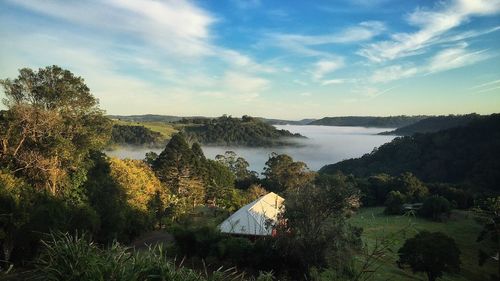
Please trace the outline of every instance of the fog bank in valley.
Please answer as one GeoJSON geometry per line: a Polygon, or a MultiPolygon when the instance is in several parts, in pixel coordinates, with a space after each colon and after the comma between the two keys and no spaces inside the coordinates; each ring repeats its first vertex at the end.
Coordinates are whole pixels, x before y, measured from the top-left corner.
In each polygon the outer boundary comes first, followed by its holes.
{"type": "MultiPolygon", "coordinates": [[[[277,125],[277,129],[286,129],[293,133],[300,133],[308,138],[298,140],[299,146],[274,147],[264,148],[230,147],[232,146],[203,146],[203,151],[208,158],[214,159],[216,155],[221,154],[229,150],[235,151],[239,155],[245,158],[250,164],[250,168],[260,173],[269,157],[272,152],[288,154],[296,160],[303,161],[313,170],[319,170],[323,165],[334,163],[345,159],[362,156],[363,154],[371,152],[374,148],[392,140],[395,136],[381,136],[375,134],[389,130],[385,128],[344,127],[328,126],[310,126],[288,125],[277,125]]],[[[106,152],[108,155],[122,158],[143,159],[146,152],[153,151],[160,153],[161,149],[151,149],[127,147],[123,147],[116,150],[106,152]]]]}

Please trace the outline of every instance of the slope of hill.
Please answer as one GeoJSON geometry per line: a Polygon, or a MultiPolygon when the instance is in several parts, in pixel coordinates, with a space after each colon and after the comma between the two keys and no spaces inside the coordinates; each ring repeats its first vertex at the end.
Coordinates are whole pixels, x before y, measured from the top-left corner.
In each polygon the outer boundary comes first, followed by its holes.
{"type": "Polygon", "coordinates": [[[114,124],[112,128],[111,141],[110,139],[111,145],[129,145],[138,146],[155,147],[159,147],[165,145],[166,141],[166,137],[162,134],[158,132],[149,129],[144,126],[140,125],[126,125],[114,124]]]}
{"type": "Polygon", "coordinates": [[[189,139],[205,144],[212,145],[232,145],[251,146],[255,147],[260,146],[269,146],[292,145],[295,143],[290,139],[297,138],[304,138],[299,134],[293,134],[286,130],[278,130],[273,126],[253,117],[245,116],[241,118],[234,118],[226,116],[213,119],[204,119],[200,120],[194,119],[190,119],[180,120],[179,123],[184,124],[184,132],[189,139]]]}
{"type": "Polygon", "coordinates": [[[179,116],[161,115],[149,114],[146,114],[142,115],[108,115],[108,117],[112,119],[125,121],[132,122],[166,122],[170,123],[178,121],[184,118],[204,118],[202,117],[183,117],[179,116]]]}
{"type": "Polygon", "coordinates": [[[312,122],[316,120],[317,119],[307,119],[295,120],[291,120],[273,119],[261,118],[263,121],[269,124],[274,125],[307,125],[312,122]]]}
{"type": "Polygon", "coordinates": [[[494,114],[472,121],[466,126],[454,128],[433,133],[421,134],[396,138],[391,142],[383,145],[371,153],[365,155],[360,158],[341,161],[335,164],[327,165],[320,169],[320,173],[333,173],[340,171],[362,177],[380,173],[395,175],[405,172],[411,172],[424,181],[431,182],[465,183],[484,188],[500,191],[500,114],[494,114]]]}
{"type": "Polygon", "coordinates": [[[400,116],[377,117],[371,116],[355,116],[333,117],[326,117],[311,122],[307,125],[341,126],[351,126],[368,127],[391,128],[398,128],[412,124],[417,122],[428,117],[429,116],[407,116],[404,115],[400,116]]]}
{"type": "Polygon", "coordinates": [[[395,130],[380,133],[380,135],[394,135],[407,136],[412,135],[416,133],[427,133],[434,132],[455,127],[464,126],[475,120],[481,117],[477,114],[468,114],[466,115],[457,115],[439,116],[431,117],[424,119],[412,124],[399,128],[395,130]]]}

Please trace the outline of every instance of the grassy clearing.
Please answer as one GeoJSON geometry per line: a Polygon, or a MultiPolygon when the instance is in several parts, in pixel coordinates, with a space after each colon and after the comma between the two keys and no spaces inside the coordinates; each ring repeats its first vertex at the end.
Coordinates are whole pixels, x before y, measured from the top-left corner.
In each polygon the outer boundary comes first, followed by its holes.
{"type": "Polygon", "coordinates": [[[478,266],[478,245],[475,240],[482,227],[474,221],[472,213],[465,211],[454,210],[451,217],[447,222],[435,222],[415,217],[399,216],[387,216],[383,214],[383,207],[376,207],[372,208],[362,208],[350,221],[355,225],[363,227],[363,241],[372,247],[378,239],[406,228],[397,238],[395,244],[392,249],[393,253],[387,255],[379,270],[374,274],[374,280],[427,280],[424,274],[413,274],[412,272],[399,269],[396,264],[397,256],[397,251],[403,244],[406,239],[412,237],[420,230],[427,230],[433,232],[440,231],[454,238],[460,248],[461,252],[462,269],[460,273],[456,275],[445,274],[440,280],[489,280],[489,275],[495,272],[495,267],[490,263],[482,267],[478,266]]]}
{"type": "Polygon", "coordinates": [[[134,122],[119,120],[112,120],[117,124],[121,125],[138,126],[143,126],[153,131],[161,133],[165,138],[166,139],[170,139],[172,135],[178,132],[178,129],[171,124],[163,122],[134,122]]]}

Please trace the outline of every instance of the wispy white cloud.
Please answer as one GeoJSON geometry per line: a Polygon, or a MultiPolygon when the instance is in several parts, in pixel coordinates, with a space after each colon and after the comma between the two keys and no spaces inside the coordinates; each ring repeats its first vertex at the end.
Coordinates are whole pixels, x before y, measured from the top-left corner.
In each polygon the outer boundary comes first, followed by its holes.
{"type": "Polygon", "coordinates": [[[297,53],[310,56],[328,56],[328,53],[314,48],[316,46],[335,44],[344,44],[360,42],[369,40],[382,33],[385,29],[385,25],[379,21],[366,21],[354,26],[348,27],[335,33],[318,35],[308,35],[284,33],[272,33],[267,35],[262,42],[258,43],[261,45],[278,47],[297,53]]]}
{"type": "Polygon", "coordinates": [[[494,80],[487,82],[477,85],[474,86],[469,89],[475,89],[482,88],[488,86],[490,86],[496,84],[500,84],[500,79],[496,80],[494,80]]]}
{"type": "Polygon", "coordinates": [[[357,80],[355,79],[330,79],[328,80],[323,80],[321,83],[322,86],[335,85],[349,83],[353,83],[357,80]]]}
{"type": "Polygon", "coordinates": [[[251,101],[258,97],[270,84],[269,80],[259,77],[254,76],[239,72],[231,71],[227,71],[222,80],[222,88],[228,93],[235,96],[244,101],[251,101]]]}
{"type": "Polygon", "coordinates": [[[372,83],[385,83],[398,80],[412,77],[418,75],[426,75],[464,67],[477,63],[492,57],[494,55],[486,50],[469,50],[468,46],[465,42],[461,42],[460,44],[440,50],[423,63],[419,65],[401,65],[397,64],[377,69],[373,72],[368,81],[372,83]]]}
{"type": "Polygon", "coordinates": [[[463,43],[458,46],[442,50],[432,57],[429,64],[427,71],[430,73],[439,72],[462,67],[473,64],[491,57],[487,50],[471,51],[467,50],[467,44],[463,43]]]}
{"type": "Polygon", "coordinates": [[[64,1],[50,0],[46,1],[26,0],[13,1],[9,0],[13,4],[47,15],[73,23],[101,30],[107,30],[115,32],[122,32],[161,47],[165,51],[170,52],[176,55],[191,56],[207,55],[212,52],[210,42],[210,28],[217,18],[188,1],[121,0],[85,1],[64,1]]]}
{"type": "Polygon", "coordinates": [[[109,0],[69,1],[48,0],[42,2],[34,0],[7,0],[11,3],[39,13],[102,32],[107,32],[113,36],[126,36],[131,39],[138,40],[139,44],[159,49],[162,56],[168,56],[173,60],[182,60],[184,64],[186,59],[196,59],[208,56],[223,60],[228,64],[238,67],[243,67],[247,70],[270,72],[274,71],[271,67],[256,63],[252,58],[237,51],[216,45],[213,41],[212,26],[219,20],[216,16],[197,6],[191,1],[122,0],[109,0]]]}
{"type": "MultiPolygon", "coordinates": [[[[474,94],[478,94],[482,93],[489,92],[493,91],[498,90],[500,89],[500,86],[497,86],[493,87],[484,89],[474,92],[474,94]]],[[[500,92],[500,91],[496,91],[499,92],[500,92]]]]}
{"type": "Polygon", "coordinates": [[[308,35],[284,33],[274,33],[268,34],[265,42],[270,45],[273,45],[285,48],[291,48],[293,49],[297,46],[310,46],[332,44],[342,44],[359,42],[369,40],[383,32],[385,29],[385,25],[379,21],[365,21],[367,22],[362,22],[355,26],[348,27],[338,32],[329,34],[317,35],[308,35]]]}
{"type": "Polygon", "coordinates": [[[312,77],[314,80],[318,80],[322,79],[325,75],[341,68],[344,66],[344,62],[342,58],[335,58],[337,59],[321,60],[320,60],[314,64],[314,69],[310,72],[312,73],[312,77]]]}
{"type": "Polygon", "coordinates": [[[500,79],[496,79],[498,80],[494,80],[476,85],[470,88],[470,90],[476,90],[472,93],[474,94],[477,94],[494,91],[500,89],[500,79]]]}
{"type": "Polygon", "coordinates": [[[405,78],[411,77],[415,75],[419,72],[418,68],[412,66],[408,67],[400,65],[392,65],[377,70],[372,74],[369,80],[373,83],[384,83],[405,78]]]}
{"type": "Polygon", "coordinates": [[[365,57],[374,62],[381,62],[423,53],[426,48],[436,43],[442,42],[443,37],[446,33],[468,21],[471,17],[495,15],[500,12],[500,0],[450,0],[446,2],[439,2],[434,9],[426,9],[420,8],[408,15],[407,20],[409,24],[418,28],[418,31],[411,33],[397,33],[392,35],[390,40],[368,44],[357,53],[365,57]]]}

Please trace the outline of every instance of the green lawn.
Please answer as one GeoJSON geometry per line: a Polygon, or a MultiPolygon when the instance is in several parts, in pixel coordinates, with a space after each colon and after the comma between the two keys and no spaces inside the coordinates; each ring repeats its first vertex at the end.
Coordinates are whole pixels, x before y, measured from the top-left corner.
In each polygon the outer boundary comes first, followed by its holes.
{"type": "Polygon", "coordinates": [[[383,214],[383,207],[375,207],[371,208],[363,208],[350,220],[354,225],[363,227],[363,241],[372,247],[377,240],[392,233],[397,233],[403,229],[407,230],[399,233],[392,249],[394,251],[386,256],[382,265],[375,274],[373,280],[427,280],[424,274],[414,274],[409,270],[403,270],[398,268],[396,264],[397,256],[397,251],[402,245],[406,239],[412,237],[420,230],[427,230],[433,232],[440,231],[454,238],[461,250],[461,255],[462,269],[460,273],[455,275],[445,274],[440,280],[475,280],[479,281],[488,280],[490,274],[495,272],[495,266],[490,263],[482,267],[478,267],[478,246],[476,242],[477,236],[481,229],[481,226],[475,222],[471,213],[466,211],[453,211],[452,215],[448,221],[444,222],[435,222],[420,218],[404,216],[387,216],[383,214]]]}

